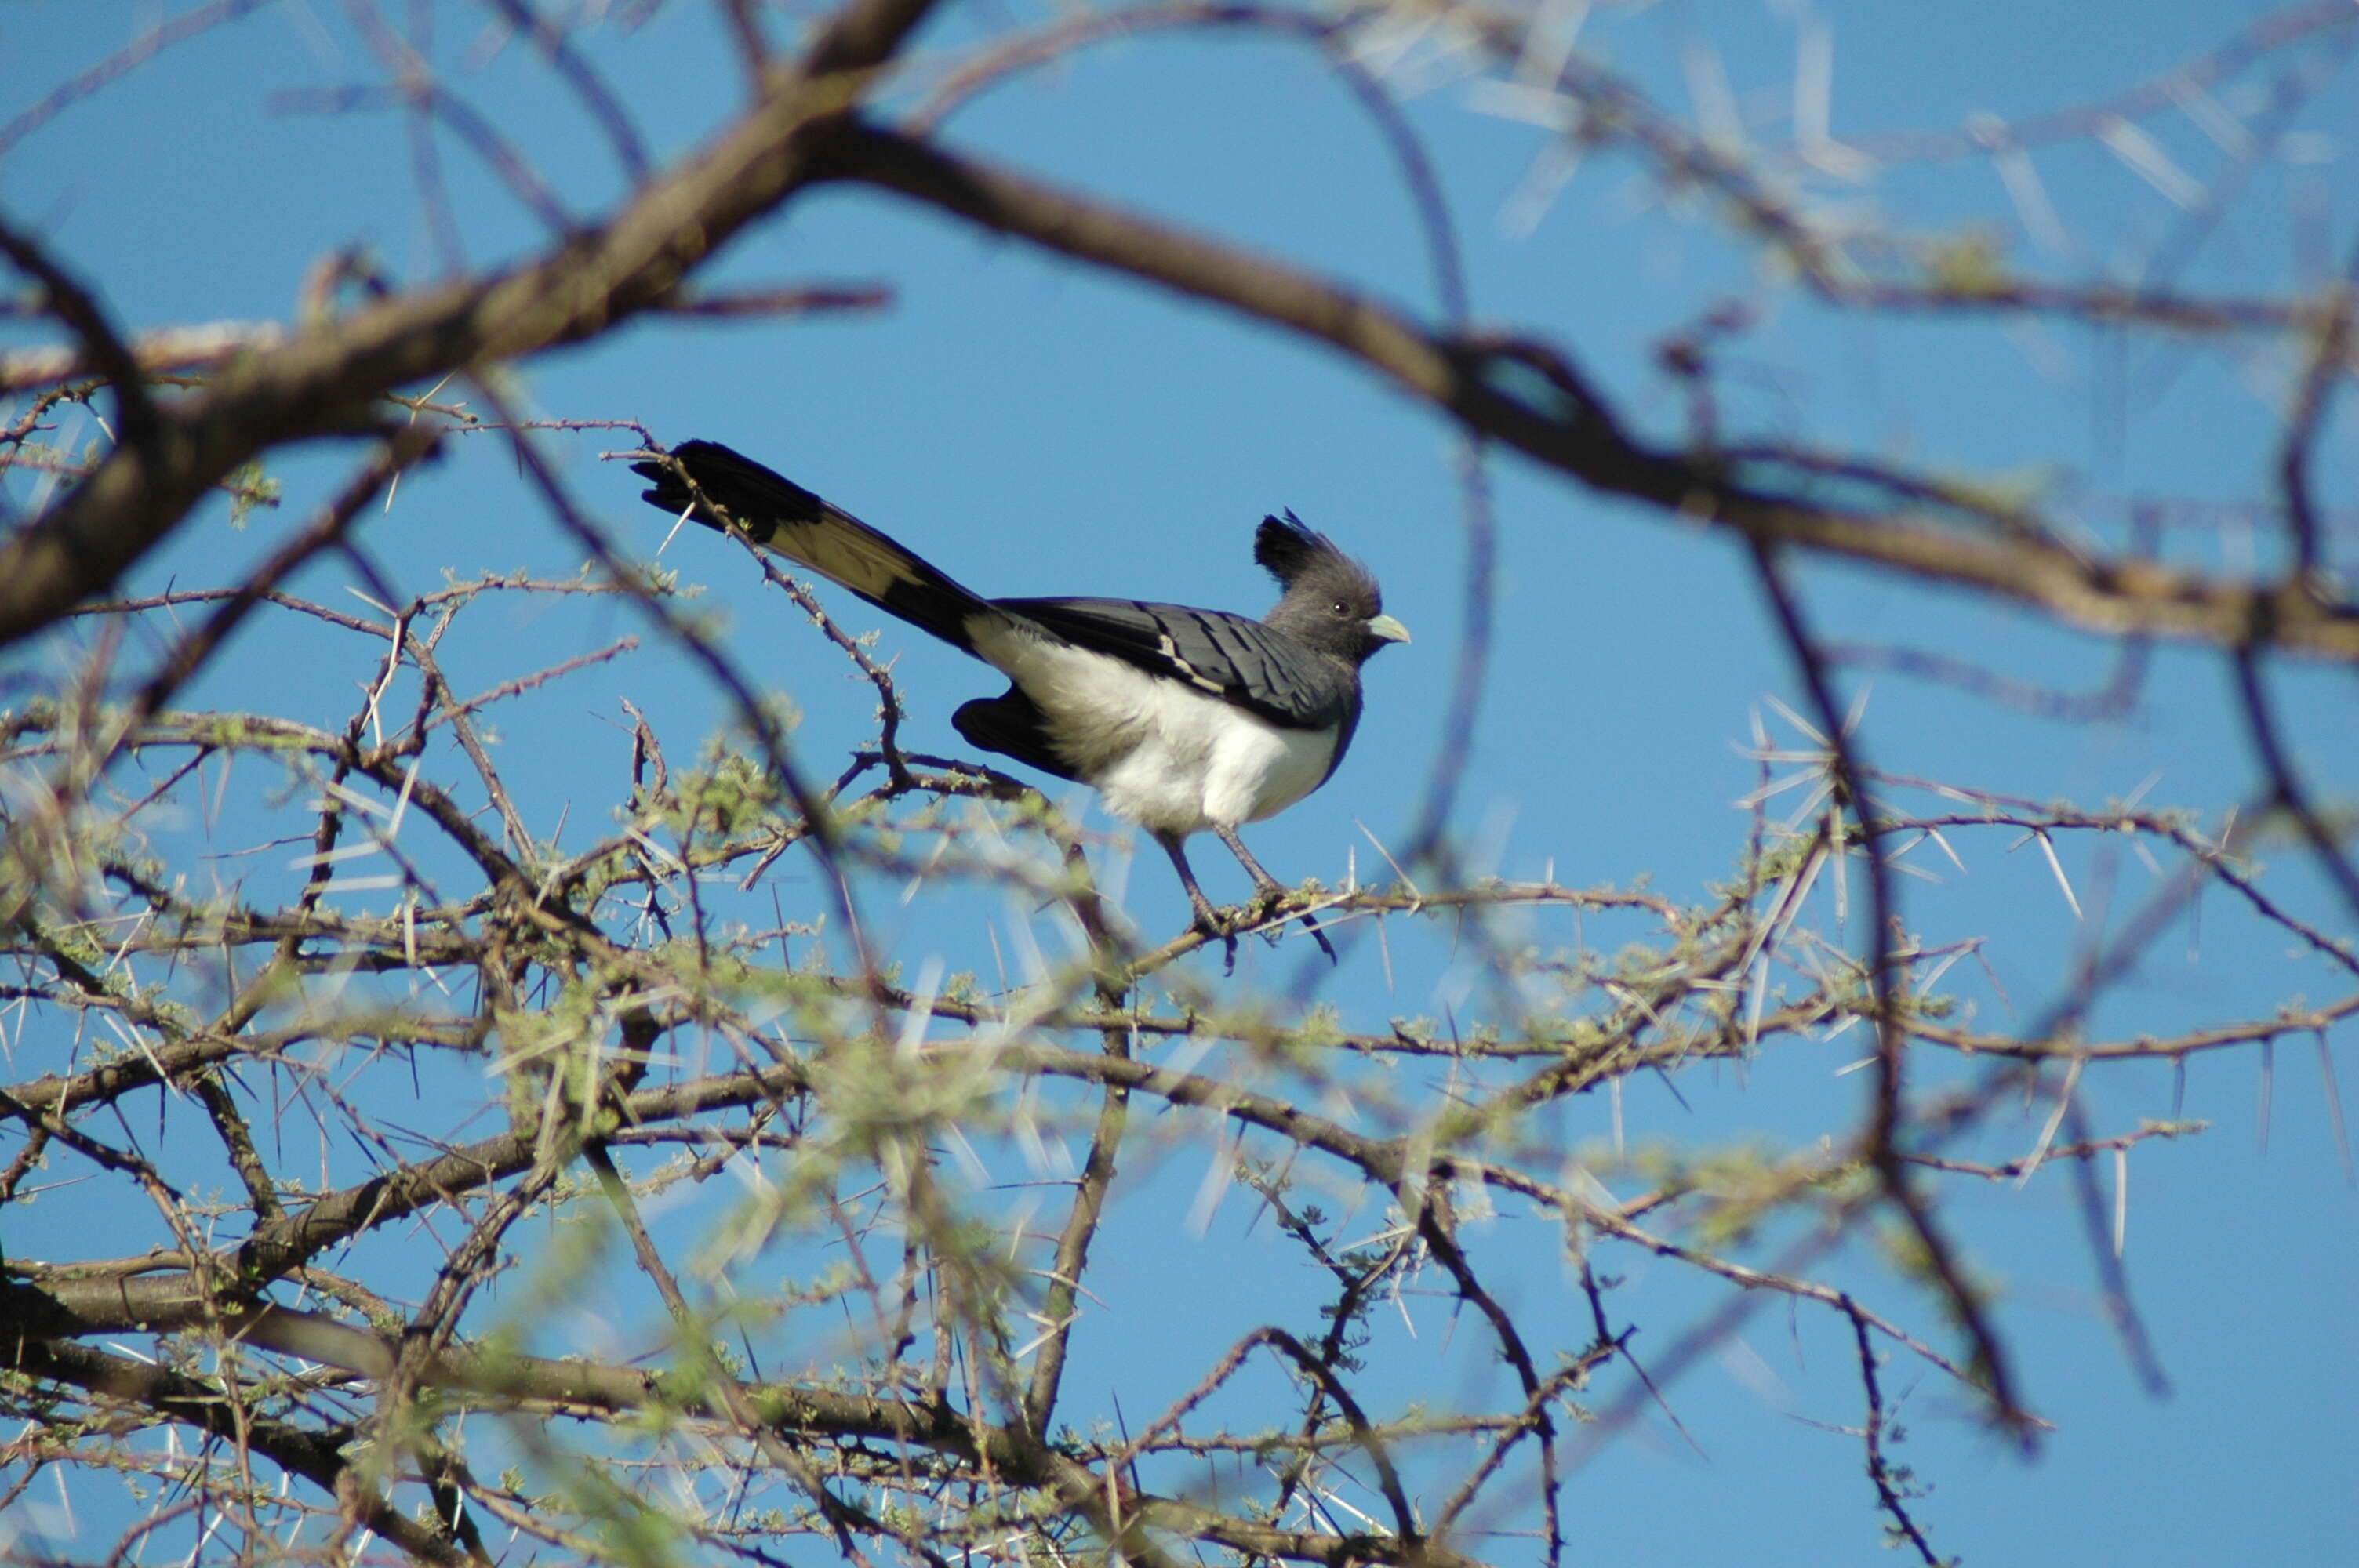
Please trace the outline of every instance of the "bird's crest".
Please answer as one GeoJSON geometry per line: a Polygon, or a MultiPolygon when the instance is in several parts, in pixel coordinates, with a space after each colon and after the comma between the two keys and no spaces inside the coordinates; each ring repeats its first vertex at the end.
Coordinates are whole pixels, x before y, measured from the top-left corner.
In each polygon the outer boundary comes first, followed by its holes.
{"type": "Polygon", "coordinates": [[[1282,586],[1290,588],[1310,568],[1321,562],[1349,563],[1350,558],[1324,535],[1308,527],[1288,508],[1282,516],[1266,515],[1256,532],[1255,560],[1272,573],[1282,586]]]}

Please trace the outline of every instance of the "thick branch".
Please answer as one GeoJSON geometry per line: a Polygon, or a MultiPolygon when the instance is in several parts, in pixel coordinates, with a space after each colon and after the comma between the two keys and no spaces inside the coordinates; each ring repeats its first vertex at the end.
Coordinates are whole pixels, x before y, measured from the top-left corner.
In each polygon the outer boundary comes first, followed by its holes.
{"type": "Polygon", "coordinates": [[[1787,544],[1994,595],[2100,633],[2148,634],[2235,647],[2262,627],[2276,647],[2359,663],[2359,606],[2321,600],[2306,581],[2258,585],[2185,571],[2139,557],[2094,557],[2017,531],[1973,531],[1916,507],[1867,511],[1817,498],[1832,489],[1803,471],[1752,463],[1734,471],[1712,455],[1655,449],[1622,429],[1580,373],[1556,350],[1529,342],[1441,336],[1348,286],[866,124],[844,124],[830,140],[830,176],[891,189],[978,224],[1298,332],[1380,372],[1414,397],[1593,488],[1770,544],[1787,544]]]}
{"type": "MultiPolygon", "coordinates": [[[[0,646],[19,640],[54,621],[84,596],[106,589],[233,470],[273,446],[367,427],[371,402],[401,386],[582,341],[669,298],[690,270],[750,222],[773,210],[812,177],[812,133],[851,105],[870,74],[923,15],[930,0],[858,0],[823,34],[802,68],[779,73],[752,109],[713,144],[643,193],[606,224],[558,243],[535,261],[495,276],[403,294],[230,365],[202,395],[160,409],[153,440],[120,445],[60,503],[0,549],[0,646]]],[[[127,368],[126,399],[145,395],[127,368]]]]}

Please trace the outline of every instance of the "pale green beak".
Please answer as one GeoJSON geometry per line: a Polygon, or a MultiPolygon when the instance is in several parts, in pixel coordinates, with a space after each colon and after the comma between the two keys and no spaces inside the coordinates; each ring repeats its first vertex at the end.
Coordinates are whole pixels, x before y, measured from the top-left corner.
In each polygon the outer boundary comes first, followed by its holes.
{"type": "Polygon", "coordinates": [[[1407,643],[1412,641],[1411,634],[1403,623],[1390,615],[1378,615],[1367,621],[1365,624],[1368,633],[1381,641],[1407,643]]]}

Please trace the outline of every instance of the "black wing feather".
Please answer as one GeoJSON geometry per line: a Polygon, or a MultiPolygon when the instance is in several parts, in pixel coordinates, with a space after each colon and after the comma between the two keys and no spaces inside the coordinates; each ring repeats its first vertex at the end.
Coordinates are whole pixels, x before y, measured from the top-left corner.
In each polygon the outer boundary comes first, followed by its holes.
{"type": "Polygon", "coordinates": [[[1077,647],[1117,657],[1151,674],[1177,679],[1287,728],[1314,730],[1347,722],[1355,706],[1356,683],[1348,666],[1259,622],[1239,614],[1160,603],[1105,599],[1013,599],[994,600],[995,607],[1027,620],[1077,647]]]}
{"type": "Polygon", "coordinates": [[[1058,754],[1040,709],[1027,694],[1013,686],[1001,697],[971,699],[956,709],[951,721],[961,735],[973,744],[1002,754],[1060,777],[1084,783],[1072,766],[1058,754]]]}

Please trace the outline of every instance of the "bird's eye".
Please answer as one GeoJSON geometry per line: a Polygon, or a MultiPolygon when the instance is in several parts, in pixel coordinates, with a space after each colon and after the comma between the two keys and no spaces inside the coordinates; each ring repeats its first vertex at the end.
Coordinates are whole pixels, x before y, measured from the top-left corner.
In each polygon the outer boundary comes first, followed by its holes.
{"type": "Polygon", "coordinates": [[[1350,607],[1343,601],[1335,601],[1331,606],[1332,612],[1339,617],[1348,617],[1350,613],[1350,607]]]}

